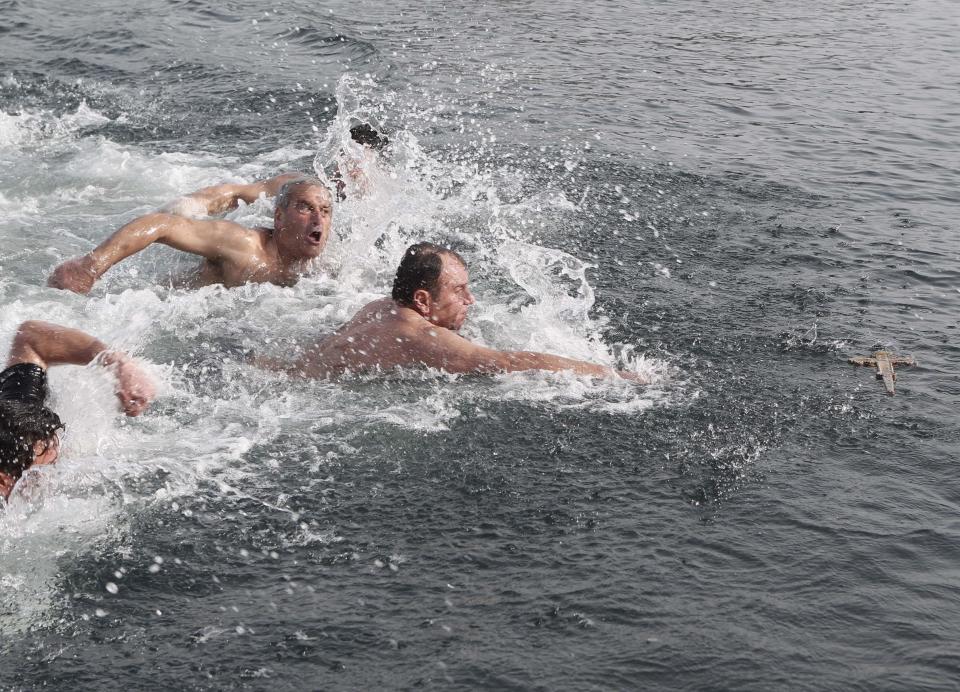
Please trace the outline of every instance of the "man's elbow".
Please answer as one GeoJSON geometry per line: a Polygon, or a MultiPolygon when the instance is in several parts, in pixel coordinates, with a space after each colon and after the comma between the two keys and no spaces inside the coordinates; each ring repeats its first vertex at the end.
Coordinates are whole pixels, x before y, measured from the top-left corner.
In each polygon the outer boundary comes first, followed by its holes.
{"type": "Polygon", "coordinates": [[[180,221],[181,217],[178,215],[162,211],[155,211],[147,214],[138,218],[139,223],[146,227],[156,227],[168,225],[180,221]]]}
{"type": "Polygon", "coordinates": [[[37,338],[48,326],[45,322],[37,320],[27,320],[20,324],[17,329],[14,339],[14,343],[29,343],[37,338]]]}
{"type": "Polygon", "coordinates": [[[20,324],[12,342],[8,361],[8,365],[19,362],[35,363],[45,368],[45,364],[39,353],[44,334],[49,331],[50,325],[46,322],[35,320],[29,320],[20,324]]]}
{"type": "Polygon", "coordinates": [[[140,217],[132,224],[131,232],[141,238],[147,244],[158,242],[164,243],[168,240],[172,232],[180,227],[191,223],[191,220],[179,215],[162,212],[153,212],[140,217]]]}

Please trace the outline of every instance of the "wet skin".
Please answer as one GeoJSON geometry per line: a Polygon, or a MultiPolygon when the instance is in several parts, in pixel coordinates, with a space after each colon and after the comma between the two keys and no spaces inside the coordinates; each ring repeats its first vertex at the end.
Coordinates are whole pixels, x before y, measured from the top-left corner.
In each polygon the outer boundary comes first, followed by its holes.
{"type": "Polygon", "coordinates": [[[50,286],[87,294],[99,278],[113,265],[157,242],[205,258],[191,283],[195,285],[218,283],[231,287],[250,282],[267,282],[282,285],[292,285],[307,268],[310,262],[321,254],[329,238],[332,216],[332,199],[326,188],[306,183],[293,186],[285,205],[274,210],[274,229],[250,229],[231,221],[190,219],[177,214],[155,213],[138,218],[126,225],[88,254],[63,263],[55,269],[48,282],[50,286]]]}
{"type": "Polygon", "coordinates": [[[466,267],[454,257],[444,254],[441,275],[432,292],[423,289],[415,291],[409,304],[386,298],[368,304],[334,334],[320,341],[294,364],[285,364],[261,358],[258,364],[306,377],[337,377],[347,372],[386,370],[409,366],[428,367],[452,373],[469,373],[486,374],[524,370],[570,371],[582,375],[605,377],[616,375],[643,384],[647,380],[636,373],[616,371],[608,367],[549,354],[525,351],[500,351],[474,344],[457,333],[466,320],[468,309],[475,301],[468,284],[469,279],[466,267]]]}

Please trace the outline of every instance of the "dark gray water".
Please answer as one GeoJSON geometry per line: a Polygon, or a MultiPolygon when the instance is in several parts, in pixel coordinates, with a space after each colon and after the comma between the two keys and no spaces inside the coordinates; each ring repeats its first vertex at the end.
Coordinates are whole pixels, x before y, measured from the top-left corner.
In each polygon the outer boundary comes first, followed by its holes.
{"type": "MultiPolygon", "coordinates": [[[[960,668],[960,485],[956,471],[960,265],[953,235],[960,185],[960,9],[952,2],[706,2],[287,3],[274,7],[235,2],[88,3],[65,10],[56,2],[0,2],[0,347],[22,319],[46,318],[81,327],[137,352],[161,381],[161,395],[148,417],[124,422],[112,410],[109,384],[94,372],[67,368],[52,374],[57,407],[68,424],[63,459],[0,517],[0,686],[11,689],[363,689],[955,689],[960,668]],[[351,116],[371,119],[394,133],[398,154],[377,172],[372,197],[339,205],[334,244],[320,268],[293,288],[171,290],[168,276],[190,265],[170,251],[155,249],[113,270],[88,298],[43,288],[48,271],[131,218],[199,186],[326,164],[351,116]],[[238,341],[274,354],[330,330],[387,287],[402,247],[420,237],[456,244],[470,262],[479,299],[467,335],[497,347],[547,350],[652,373],[651,388],[532,374],[476,380],[421,375],[302,384],[257,371],[231,356],[238,341]],[[846,359],[879,347],[917,356],[920,366],[901,370],[896,397],[846,359]]],[[[269,219],[268,203],[235,212],[243,223],[269,219]]]]}

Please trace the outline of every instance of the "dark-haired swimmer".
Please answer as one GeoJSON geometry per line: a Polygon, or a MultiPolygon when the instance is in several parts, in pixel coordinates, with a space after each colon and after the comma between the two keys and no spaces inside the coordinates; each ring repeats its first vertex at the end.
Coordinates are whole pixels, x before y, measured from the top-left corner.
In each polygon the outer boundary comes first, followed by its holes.
{"type": "Polygon", "coordinates": [[[149,405],[155,394],[153,382],[128,355],[108,348],[104,343],[82,331],[40,321],[27,321],[20,326],[13,342],[5,371],[0,372],[0,498],[7,499],[23,473],[33,465],[54,464],[59,454],[58,432],[64,428],[57,414],[46,407],[47,385],[46,371],[48,367],[60,364],[84,365],[94,361],[112,371],[116,379],[116,394],[124,411],[130,416],[140,415],[149,405]]]}
{"type": "Polygon", "coordinates": [[[424,366],[452,373],[472,373],[487,374],[526,370],[571,371],[578,374],[601,377],[616,375],[643,384],[647,381],[637,373],[617,371],[605,366],[544,353],[525,351],[500,351],[474,344],[457,333],[466,320],[468,309],[475,301],[468,285],[468,272],[464,261],[457,253],[430,243],[418,243],[407,249],[398,269],[391,296],[368,304],[335,333],[319,342],[300,359],[292,364],[284,364],[268,359],[260,359],[258,364],[305,377],[336,377],[348,371],[355,372],[411,366],[424,366]]]}
{"type": "Polygon", "coordinates": [[[110,267],[156,242],[204,258],[191,284],[198,285],[221,283],[228,287],[251,283],[295,284],[310,262],[321,254],[329,237],[333,210],[331,193],[317,178],[286,173],[275,178],[250,185],[224,185],[207,188],[179,200],[167,210],[174,213],[158,212],[139,217],[121,228],[88,254],[70,260],[58,266],[47,281],[49,286],[86,294],[110,267]],[[221,213],[237,205],[239,200],[254,201],[261,192],[277,194],[273,228],[248,228],[229,220],[187,218],[201,210],[209,214],[221,213]]]}
{"type": "Polygon", "coordinates": [[[369,173],[370,169],[390,144],[388,136],[367,123],[363,122],[350,127],[350,139],[359,147],[354,147],[352,151],[341,150],[331,177],[336,186],[337,200],[342,201],[347,198],[348,186],[351,193],[362,196],[369,192],[370,182],[369,173]]]}

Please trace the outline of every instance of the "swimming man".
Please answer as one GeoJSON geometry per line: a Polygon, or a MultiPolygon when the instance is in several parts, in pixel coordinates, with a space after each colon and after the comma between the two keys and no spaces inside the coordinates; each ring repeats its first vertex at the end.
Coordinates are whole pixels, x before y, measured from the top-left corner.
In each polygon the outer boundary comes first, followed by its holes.
{"type": "Polygon", "coordinates": [[[369,124],[362,122],[350,128],[350,140],[356,144],[348,150],[341,149],[331,177],[335,185],[338,202],[347,199],[348,182],[352,194],[362,197],[369,192],[371,183],[369,172],[376,167],[381,155],[386,151],[390,143],[389,138],[369,124]]]}
{"type": "Polygon", "coordinates": [[[488,374],[526,370],[571,371],[577,374],[601,377],[616,375],[644,384],[647,380],[636,373],[616,371],[608,367],[545,353],[525,351],[500,351],[474,344],[457,333],[466,320],[468,309],[475,301],[468,285],[468,271],[463,259],[453,251],[424,241],[407,248],[397,271],[391,297],[374,301],[363,308],[344,326],[317,344],[295,363],[284,364],[268,359],[258,359],[262,365],[306,377],[336,377],[347,372],[386,370],[407,366],[429,367],[448,372],[488,374]]]}
{"type": "Polygon", "coordinates": [[[50,286],[87,294],[98,279],[115,264],[156,242],[204,258],[192,283],[199,285],[219,283],[232,287],[248,283],[272,283],[285,286],[295,284],[312,260],[320,255],[329,238],[332,219],[332,196],[320,179],[292,174],[285,174],[268,180],[248,185],[223,185],[210,187],[178,200],[163,211],[142,216],[125,225],[88,254],[70,260],[58,266],[47,281],[50,286]],[[197,215],[222,213],[238,205],[239,201],[253,202],[261,193],[277,195],[273,228],[248,228],[229,220],[188,218],[197,215]]]}
{"type": "Polygon", "coordinates": [[[145,410],[155,395],[153,383],[128,355],[108,348],[103,342],[79,330],[43,322],[27,321],[20,326],[13,342],[6,369],[0,372],[0,498],[6,500],[25,471],[32,466],[54,464],[59,454],[59,431],[64,427],[57,414],[45,406],[47,391],[46,369],[59,363],[84,365],[94,361],[113,372],[116,379],[116,394],[124,411],[130,416],[137,416],[145,410]]]}

